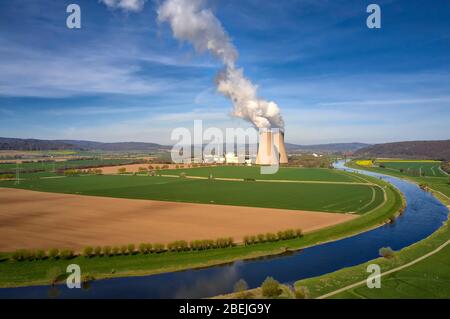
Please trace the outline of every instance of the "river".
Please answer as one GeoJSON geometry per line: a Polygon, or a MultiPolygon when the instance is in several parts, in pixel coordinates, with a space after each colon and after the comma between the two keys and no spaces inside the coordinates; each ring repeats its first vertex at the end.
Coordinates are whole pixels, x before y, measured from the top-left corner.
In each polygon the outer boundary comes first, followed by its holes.
{"type": "Polygon", "coordinates": [[[88,289],[68,289],[64,284],[56,287],[36,286],[0,289],[0,298],[146,298],[202,298],[232,292],[234,284],[240,279],[244,279],[250,288],[258,287],[267,276],[271,276],[283,283],[292,283],[297,280],[322,275],[346,267],[357,265],[379,257],[379,248],[388,246],[395,250],[399,250],[425,238],[438,229],[447,218],[448,209],[429,193],[420,189],[417,185],[399,178],[371,172],[351,169],[344,166],[344,161],[334,163],[337,169],[353,171],[383,179],[396,187],[403,193],[407,203],[404,213],[393,223],[384,225],[361,234],[308,248],[289,254],[236,262],[200,269],[145,276],[117,278],[94,281],[88,289]]]}

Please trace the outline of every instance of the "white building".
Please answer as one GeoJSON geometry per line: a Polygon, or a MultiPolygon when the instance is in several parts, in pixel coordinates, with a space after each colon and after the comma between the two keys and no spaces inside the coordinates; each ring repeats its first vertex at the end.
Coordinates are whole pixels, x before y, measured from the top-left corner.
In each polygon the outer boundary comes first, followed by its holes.
{"type": "Polygon", "coordinates": [[[230,152],[225,155],[225,160],[227,164],[238,164],[239,162],[239,157],[234,154],[235,153],[230,152]]]}

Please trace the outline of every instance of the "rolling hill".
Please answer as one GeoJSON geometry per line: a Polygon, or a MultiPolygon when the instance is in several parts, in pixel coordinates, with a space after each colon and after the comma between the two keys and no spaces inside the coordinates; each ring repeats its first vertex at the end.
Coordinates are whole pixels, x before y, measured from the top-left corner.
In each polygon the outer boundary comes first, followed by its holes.
{"type": "Polygon", "coordinates": [[[396,158],[432,159],[441,160],[450,160],[450,140],[438,140],[434,141],[416,141],[398,142],[381,144],[377,144],[362,148],[356,151],[354,155],[358,157],[371,158],[379,157],[396,158]]]}
{"type": "Polygon", "coordinates": [[[170,149],[170,146],[166,146],[154,143],[132,142],[126,142],[106,143],[89,141],[73,140],[49,140],[31,139],[9,138],[0,137],[0,150],[10,150],[33,151],[56,150],[90,150],[113,151],[153,151],[161,149],[170,149]]]}

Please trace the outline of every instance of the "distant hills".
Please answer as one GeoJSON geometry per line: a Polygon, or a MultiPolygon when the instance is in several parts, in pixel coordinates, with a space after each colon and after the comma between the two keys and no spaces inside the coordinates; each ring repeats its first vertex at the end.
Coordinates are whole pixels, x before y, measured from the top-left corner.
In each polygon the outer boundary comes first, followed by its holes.
{"type": "Polygon", "coordinates": [[[346,153],[350,152],[350,153],[354,152],[359,149],[369,146],[369,144],[354,142],[352,143],[335,143],[327,144],[305,145],[301,145],[286,143],[286,149],[290,152],[313,152],[334,153],[346,153]]]}
{"type": "MultiPolygon", "coordinates": [[[[450,140],[443,140],[439,141],[417,141],[399,142],[379,144],[374,145],[356,142],[352,143],[340,143],[305,145],[301,145],[286,143],[286,148],[289,153],[315,152],[320,153],[353,153],[354,156],[370,158],[381,157],[439,159],[450,160],[450,140]]],[[[52,140],[9,138],[0,137],[0,150],[11,150],[34,151],[54,150],[117,151],[147,151],[170,150],[172,146],[158,144],[156,143],[132,142],[125,142],[107,143],[91,141],[77,140],[52,140]]]]}
{"type": "Polygon", "coordinates": [[[0,150],[12,150],[33,151],[56,150],[89,150],[112,151],[153,151],[163,149],[170,149],[170,146],[166,146],[154,143],[132,142],[128,142],[106,143],[89,141],[75,140],[48,140],[32,139],[6,138],[0,137],[0,150]]]}
{"type": "MultiPolygon", "coordinates": [[[[120,151],[144,151],[167,150],[172,147],[170,146],[153,143],[135,142],[125,142],[107,143],[91,141],[77,140],[50,140],[32,139],[10,138],[0,137],[0,150],[42,151],[47,150],[81,150],[120,151]]],[[[364,147],[369,146],[369,144],[359,143],[342,143],[315,145],[301,145],[286,143],[286,147],[289,152],[322,152],[326,153],[353,152],[364,147]]]]}
{"type": "Polygon", "coordinates": [[[416,141],[400,142],[377,144],[362,148],[356,151],[354,155],[358,157],[374,158],[377,157],[400,158],[418,158],[423,159],[450,160],[450,140],[438,140],[436,141],[416,141]]]}

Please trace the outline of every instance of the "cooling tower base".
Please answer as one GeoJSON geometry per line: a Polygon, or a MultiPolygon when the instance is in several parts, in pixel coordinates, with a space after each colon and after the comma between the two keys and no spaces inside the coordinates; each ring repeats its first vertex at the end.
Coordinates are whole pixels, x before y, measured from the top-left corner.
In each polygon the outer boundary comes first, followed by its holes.
{"type": "Polygon", "coordinates": [[[284,134],[278,130],[264,130],[260,132],[258,152],[256,160],[256,164],[263,165],[271,165],[284,164],[288,163],[288,159],[285,147],[284,140],[284,134]]]}

